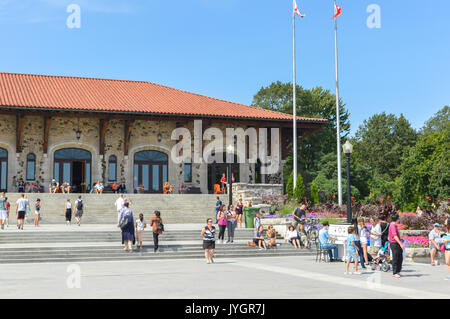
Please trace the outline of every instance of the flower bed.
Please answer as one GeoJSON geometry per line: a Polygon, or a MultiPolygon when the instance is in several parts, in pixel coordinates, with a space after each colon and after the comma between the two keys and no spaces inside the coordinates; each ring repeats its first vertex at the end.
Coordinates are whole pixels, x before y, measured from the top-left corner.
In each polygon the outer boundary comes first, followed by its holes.
{"type": "Polygon", "coordinates": [[[429,240],[427,237],[421,236],[403,236],[403,243],[406,249],[407,248],[428,248],[429,246],[429,240]]]}

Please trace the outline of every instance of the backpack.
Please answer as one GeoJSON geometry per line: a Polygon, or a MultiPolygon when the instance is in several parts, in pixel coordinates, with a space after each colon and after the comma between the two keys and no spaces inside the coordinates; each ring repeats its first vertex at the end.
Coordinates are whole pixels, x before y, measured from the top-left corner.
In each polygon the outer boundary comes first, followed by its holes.
{"type": "Polygon", "coordinates": [[[82,210],[83,208],[83,201],[82,200],[78,200],[77,203],[77,208],[76,206],[77,210],[82,210]]]}

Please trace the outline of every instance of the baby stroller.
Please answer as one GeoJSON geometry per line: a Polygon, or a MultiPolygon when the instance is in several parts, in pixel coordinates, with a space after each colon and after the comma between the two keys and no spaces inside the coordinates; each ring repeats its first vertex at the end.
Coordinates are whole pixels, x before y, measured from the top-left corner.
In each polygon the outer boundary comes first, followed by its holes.
{"type": "Polygon", "coordinates": [[[378,269],[387,272],[390,270],[389,256],[388,253],[388,242],[386,242],[385,246],[381,248],[380,249],[377,254],[376,258],[374,258],[370,263],[372,271],[378,269]]]}

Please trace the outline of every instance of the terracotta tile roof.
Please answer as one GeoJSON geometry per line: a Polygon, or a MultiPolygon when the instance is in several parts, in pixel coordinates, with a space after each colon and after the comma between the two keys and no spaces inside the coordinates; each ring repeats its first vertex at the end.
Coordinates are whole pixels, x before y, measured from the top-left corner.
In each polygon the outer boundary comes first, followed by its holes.
{"type": "MultiPolygon", "coordinates": [[[[171,115],[196,116],[203,116],[221,118],[238,118],[288,121],[292,119],[291,115],[226,101],[200,95],[172,88],[149,82],[58,76],[5,73],[0,73],[0,107],[9,107],[45,109],[129,113],[145,113],[171,115]]],[[[328,120],[298,117],[299,121],[312,122],[325,122],[328,120]]]]}

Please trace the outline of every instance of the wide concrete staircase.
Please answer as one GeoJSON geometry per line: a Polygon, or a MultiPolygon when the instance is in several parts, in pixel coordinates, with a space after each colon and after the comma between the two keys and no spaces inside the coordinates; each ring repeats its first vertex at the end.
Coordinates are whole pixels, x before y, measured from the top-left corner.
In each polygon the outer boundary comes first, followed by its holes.
{"type": "MultiPolygon", "coordinates": [[[[32,225],[27,227],[31,230],[19,231],[12,225],[6,231],[0,231],[0,264],[13,263],[67,262],[117,261],[130,260],[175,259],[198,258],[204,258],[204,253],[200,236],[200,229],[179,229],[173,228],[165,232],[160,238],[160,252],[154,254],[153,247],[152,231],[144,231],[144,246],[142,251],[135,250],[131,253],[123,251],[121,244],[121,235],[119,230],[111,227],[111,230],[86,231],[76,226],[66,226],[68,231],[49,231],[42,229],[30,229],[32,225]]],[[[245,242],[253,240],[253,229],[236,229],[234,244],[224,244],[217,242],[216,247],[216,258],[272,257],[281,256],[297,256],[301,255],[310,256],[314,254],[314,250],[300,249],[294,249],[290,244],[284,243],[281,239],[277,239],[279,246],[266,251],[253,247],[247,247],[245,242]]]]}
{"type": "MultiPolygon", "coordinates": [[[[159,210],[165,223],[169,224],[184,223],[205,223],[207,218],[213,218],[215,214],[216,195],[202,194],[172,194],[168,195],[156,194],[125,194],[125,197],[131,200],[131,208],[136,218],[142,212],[146,219],[150,219],[155,210],[159,210]]],[[[37,198],[41,199],[42,206],[41,213],[41,223],[64,223],[65,219],[65,204],[68,198],[73,205],[80,194],[50,194],[46,193],[42,194],[27,193],[26,195],[30,203],[30,217],[26,220],[31,223],[34,218],[34,204],[37,198]]],[[[116,194],[82,194],[82,198],[85,204],[85,211],[83,217],[83,223],[117,223],[117,214],[114,204],[119,195],[116,194]]],[[[15,215],[16,202],[20,195],[17,193],[7,193],[8,200],[11,204],[10,222],[15,223],[16,213],[15,215]]],[[[220,197],[224,203],[228,202],[225,196],[220,197]]]]}

